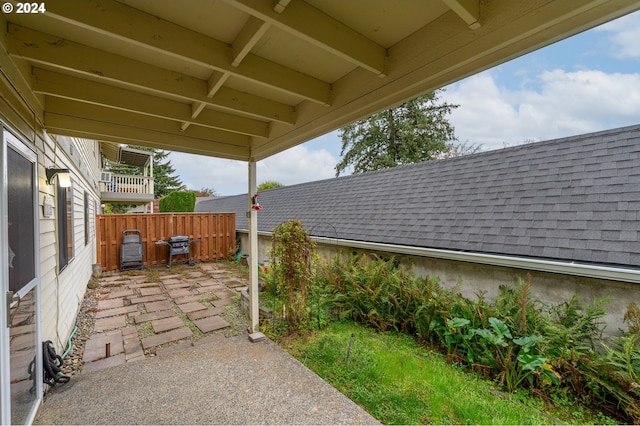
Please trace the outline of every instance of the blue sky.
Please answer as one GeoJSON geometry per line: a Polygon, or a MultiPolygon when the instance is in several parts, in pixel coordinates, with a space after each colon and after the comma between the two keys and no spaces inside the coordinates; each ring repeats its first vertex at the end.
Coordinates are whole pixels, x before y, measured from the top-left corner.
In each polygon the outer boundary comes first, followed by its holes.
{"type": "MultiPolygon", "coordinates": [[[[459,141],[479,145],[486,151],[520,144],[526,141],[540,141],[640,123],[640,11],[575,36],[460,81],[447,87],[442,99],[459,106],[450,117],[459,141]]],[[[341,144],[337,130],[259,162],[257,167],[258,181],[275,180],[287,185],[329,178],[335,175],[334,167],[339,160],[341,144]]],[[[172,152],[169,157],[181,179],[190,189],[213,188],[219,196],[247,193],[247,164],[242,162],[172,152]]]]}

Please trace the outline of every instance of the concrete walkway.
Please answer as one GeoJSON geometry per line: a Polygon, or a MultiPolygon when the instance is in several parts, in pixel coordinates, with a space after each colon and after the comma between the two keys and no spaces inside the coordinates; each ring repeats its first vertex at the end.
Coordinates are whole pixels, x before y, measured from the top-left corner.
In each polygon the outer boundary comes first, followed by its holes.
{"type": "Polygon", "coordinates": [[[94,334],[86,341],[82,355],[83,372],[73,376],[69,383],[55,386],[47,394],[36,424],[379,424],[375,419],[269,340],[251,343],[246,332],[248,322],[238,307],[237,293],[248,284],[234,269],[223,263],[212,263],[190,268],[160,268],[143,272],[119,273],[100,278],[94,295],[99,301],[90,310],[95,312],[94,334]]]}
{"type": "Polygon", "coordinates": [[[221,339],[179,351],[76,376],[67,384],[57,387],[47,397],[36,424],[306,424],[379,424],[373,417],[305,367],[274,343],[268,340],[252,344],[245,335],[221,339]]]}

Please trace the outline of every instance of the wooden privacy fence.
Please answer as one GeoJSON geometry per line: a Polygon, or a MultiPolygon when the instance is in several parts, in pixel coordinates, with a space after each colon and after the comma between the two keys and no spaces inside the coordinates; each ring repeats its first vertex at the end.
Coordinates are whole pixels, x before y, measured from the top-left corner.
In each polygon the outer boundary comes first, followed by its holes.
{"type": "MultiPolygon", "coordinates": [[[[169,251],[168,246],[156,246],[156,242],[162,240],[167,241],[169,237],[178,235],[187,236],[193,240],[202,240],[191,244],[191,255],[195,261],[207,261],[219,259],[226,259],[234,255],[236,246],[235,213],[159,213],[155,214],[121,214],[97,215],[96,237],[97,241],[97,262],[101,265],[102,271],[111,271],[120,269],[120,249],[123,230],[128,229],[140,229],[144,250],[143,261],[145,266],[163,265],[167,263],[169,251]]],[[[175,257],[175,261],[180,262],[182,257],[175,257]]]]}

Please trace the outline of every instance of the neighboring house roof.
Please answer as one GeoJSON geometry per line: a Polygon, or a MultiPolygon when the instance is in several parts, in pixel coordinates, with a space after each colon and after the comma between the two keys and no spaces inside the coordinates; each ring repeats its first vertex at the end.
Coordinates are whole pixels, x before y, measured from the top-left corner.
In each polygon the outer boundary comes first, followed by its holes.
{"type": "MultiPolygon", "coordinates": [[[[455,158],[426,162],[366,173],[295,185],[261,192],[258,201],[265,208],[258,213],[258,231],[270,231],[287,219],[299,219],[313,236],[451,250],[638,267],[640,263],[640,247],[638,235],[640,213],[640,125],[629,127],[519,146],[455,158]]],[[[246,214],[248,200],[246,195],[219,197],[197,203],[196,211],[237,212],[237,229],[248,229],[246,214]]]]}

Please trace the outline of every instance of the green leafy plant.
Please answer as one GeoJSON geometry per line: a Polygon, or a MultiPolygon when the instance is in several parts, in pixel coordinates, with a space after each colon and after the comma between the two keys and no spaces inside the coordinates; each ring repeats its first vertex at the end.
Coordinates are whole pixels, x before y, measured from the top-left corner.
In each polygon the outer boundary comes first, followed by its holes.
{"type": "Polygon", "coordinates": [[[538,371],[542,373],[555,383],[559,383],[559,377],[550,365],[546,363],[547,359],[540,355],[532,352],[533,347],[539,342],[543,340],[541,336],[526,336],[514,339],[506,323],[492,316],[488,321],[491,328],[471,329],[469,334],[471,337],[478,336],[488,343],[487,349],[493,356],[483,356],[483,359],[488,360],[491,367],[498,371],[497,377],[499,382],[510,392],[515,391],[523,381],[538,371]]]}
{"type": "Polygon", "coordinates": [[[469,341],[472,335],[464,331],[469,325],[471,321],[465,318],[456,317],[446,321],[447,329],[443,334],[443,338],[442,342],[447,351],[447,354],[450,359],[454,356],[461,353],[466,353],[466,361],[471,364],[475,362],[475,357],[473,349],[469,341]]]}

